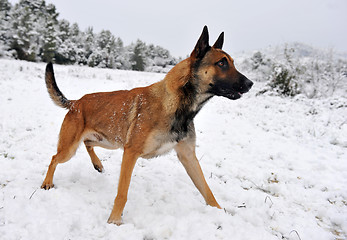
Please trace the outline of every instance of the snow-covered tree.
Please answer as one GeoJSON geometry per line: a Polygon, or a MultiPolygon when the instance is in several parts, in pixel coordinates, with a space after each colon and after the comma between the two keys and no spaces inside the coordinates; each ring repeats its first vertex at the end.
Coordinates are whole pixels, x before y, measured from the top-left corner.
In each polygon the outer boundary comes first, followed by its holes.
{"type": "Polygon", "coordinates": [[[125,57],[125,50],[124,45],[122,40],[118,37],[115,41],[114,54],[114,59],[115,63],[114,67],[117,69],[126,69],[126,63],[129,62],[129,59],[125,57]]]}
{"type": "Polygon", "coordinates": [[[31,5],[29,1],[22,0],[17,4],[15,5],[11,14],[12,16],[12,20],[11,25],[12,31],[11,48],[15,50],[18,58],[24,60],[35,61],[37,53],[37,44],[36,46],[37,39],[36,38],[38,34],[34,28],[34,17],[31,13],[31,5]]]}
{"type": "Polygon", "coordinates": [[[99,50],[99,54],[101,55],[102,59],[102,61],[96,65],[100,67],[113,68],[115,64],[114,60],[116,43],[115,38],[111,32],[107,30],[102,30],[98,35],[96,39],[97,50],[99,50]]]}
{"type": "Polygon", "coordinates": [[[8,0],[0,0],[0,56],[7,56],[30,61],[54,61],[61,64],[79,64],[105,68],[109,68],[143,70],[153,71],[153,66],[163,69],[169,64],[174,64],[176,61],[170,55],[168,51],[160,47],[152,45],[147,46],[145,43],[139,40],[134,44],[125,47],[121,38],[116,38],[110,31],[104,30],[97,34],[93,32],[93,28],[89,28],[85,31],[81,31],[76,23],[71,25],[67,20],[57,20],[58,14],[54,5],[49,3],[47,6],[45,0],[21,0],[12,7],[8,0]]]}
{"type": "Polygon", "coordinates": [[[266,92],[275,93],[286,96],[294,96],[298,94],[302,94],[310,98],[315,98],[331,96],[334,94],[345,95],[347,87],[347,62],[346,55],[340,55],[331,51],[315,49],[313,47],[298,43],[292,43],[266,50],[263,52],[258,51],[249,58],[246,58],[241,65],[241,68],[245,69],[253,74],[257,80],[267,80],[267,84],[265,88],[258,93],[262,94],[266,92]]]}
{"type": "Polygon", "coordinates": [[[43,41],[42,51],[42,55],[41,57],[44,62],[48,62],[52,61],[55,55],[56,51],[56,36],[54,28],[54,22],[52,18],[48,18],[46,22],[46,29],[43,36],[44,40],[43,41]]]}
{"type": "Polygon", "coordinates": [[[8,51],[10,48],[9,44],[10,36],[9,31],[10,33],[10,23],[11,19],[10,16],[11,4],[7,1],[9,0],[0,0],[0,57],[3,56],[10,56],[10,54],[8,51]]]}
{"type": "Polygon", "coordinates": [[[75,62],[75,56],[74,45],[71,40],[70,35],[70,23],[66,20],[61,20],[56,28],[57,30],[56,39],[57,43],[55,55],[55,61],[60,64],[70,64],[75,62]]]}
{"type": "Polygon", "coordinates": [[[131,56],[132,66],[132,70],[139,71],[144,71],[146,63],[145,62],[146,47],[145,43],[138,39],[136,43],[134,44],[132,58],[131,56]]]}

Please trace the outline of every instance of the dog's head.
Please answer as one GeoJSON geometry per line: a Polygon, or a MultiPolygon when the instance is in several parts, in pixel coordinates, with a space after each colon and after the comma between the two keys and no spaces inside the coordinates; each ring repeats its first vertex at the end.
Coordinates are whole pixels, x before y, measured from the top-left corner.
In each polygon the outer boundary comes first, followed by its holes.
{"type": "Polygon", "coordinates": [[[254,83],[238,71],[236,69],[234,65],[234,60],[226,53],[222,49],[224,38],[224,33],[222,32],[212,47],[209,44],[209,35],[207,27],[206,25],[195,47],[190,56],[191,65],[193,70],[193,73],[198,80],[199,89],[201,93],[208,93],[213,95],[226,97],[233,100],[239,99],[242,95],[250,90],[253,84],[254,83]]]}

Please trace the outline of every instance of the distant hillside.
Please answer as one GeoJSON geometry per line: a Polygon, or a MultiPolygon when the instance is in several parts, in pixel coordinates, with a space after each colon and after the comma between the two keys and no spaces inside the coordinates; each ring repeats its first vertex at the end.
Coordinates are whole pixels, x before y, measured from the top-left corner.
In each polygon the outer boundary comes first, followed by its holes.
{"type": "Polygon", "coordinates": [[[333,95],[347,96],[347,59],[346,54],[338,53],[331,49],[317,49],[311,46],[301,43],[291,43],[278,46],[272,47],[249,54],[245,54],[240,58],[239,65],[241,69],[249,72],[255,81],[267,81],[267,87],[260,92],[260,94],[267,93],[274,93],[287,96],[294,96],[298,94],[303,94],[310,98],[325,97],[333,95]]]}

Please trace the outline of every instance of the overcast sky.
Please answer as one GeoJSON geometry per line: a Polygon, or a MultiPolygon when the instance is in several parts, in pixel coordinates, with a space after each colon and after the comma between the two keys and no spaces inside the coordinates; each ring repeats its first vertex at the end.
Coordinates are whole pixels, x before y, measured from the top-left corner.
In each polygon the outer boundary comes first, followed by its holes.
{"type": "MultiPolygon", "coordinates": [[[[103,29],[109,30],[116,36],[121,38],[126,45],[138,39],[161,46],[169,50],[173,56],[187,56],[192,50],[205,24],[209,27],[210,35],[210,45],[214,43],[220,32],[225,31],[225,40],[224,49],[231,54],[246,51],[251,51],[287,42],[298,41],[322,48],[331,48],[335,50],[347,52],[347,0],[218,0],[211,1],[203,0],[173,0],[169,1],[161,0],[124,0],[120,1],[114,0],[46,0],[46,3],[54,3],[60,15],[59,19],[66,19],[71,23],[77,22],[82,31],[91,25],[96,33],[103,29]]],[[[11,0],[12,4],[19,0],[11,0]]]]}

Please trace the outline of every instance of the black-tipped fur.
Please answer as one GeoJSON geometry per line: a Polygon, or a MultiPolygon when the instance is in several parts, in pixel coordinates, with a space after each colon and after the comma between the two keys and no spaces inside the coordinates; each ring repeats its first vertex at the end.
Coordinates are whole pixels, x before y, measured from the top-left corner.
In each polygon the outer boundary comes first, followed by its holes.
{"type": "Polygon", "coordinates": [[[199,110],[193,110],[191,106],[193,105],[196,100],[197,91],[195,86],[189,81],[181,88],[182,96],[180,100],[180,107],[176,110],[175,115],[175,117],[172,123],[170,131],[176,136],[175,142],[176,141],[178,142],[187,136],[189,129],[189,127],[199,110]]]}
{"type": "Polygon", "coordinates": [[[52,62],[48,63],[46,67],[45,78],[46,86],[49,94],[54,103],[58,106],[68,109],[71,107],[72,102],[66,98],[63,94],[59,89],[57,85],[55,80],[53,68],[53,64],[51,63],[52,62]]]}

